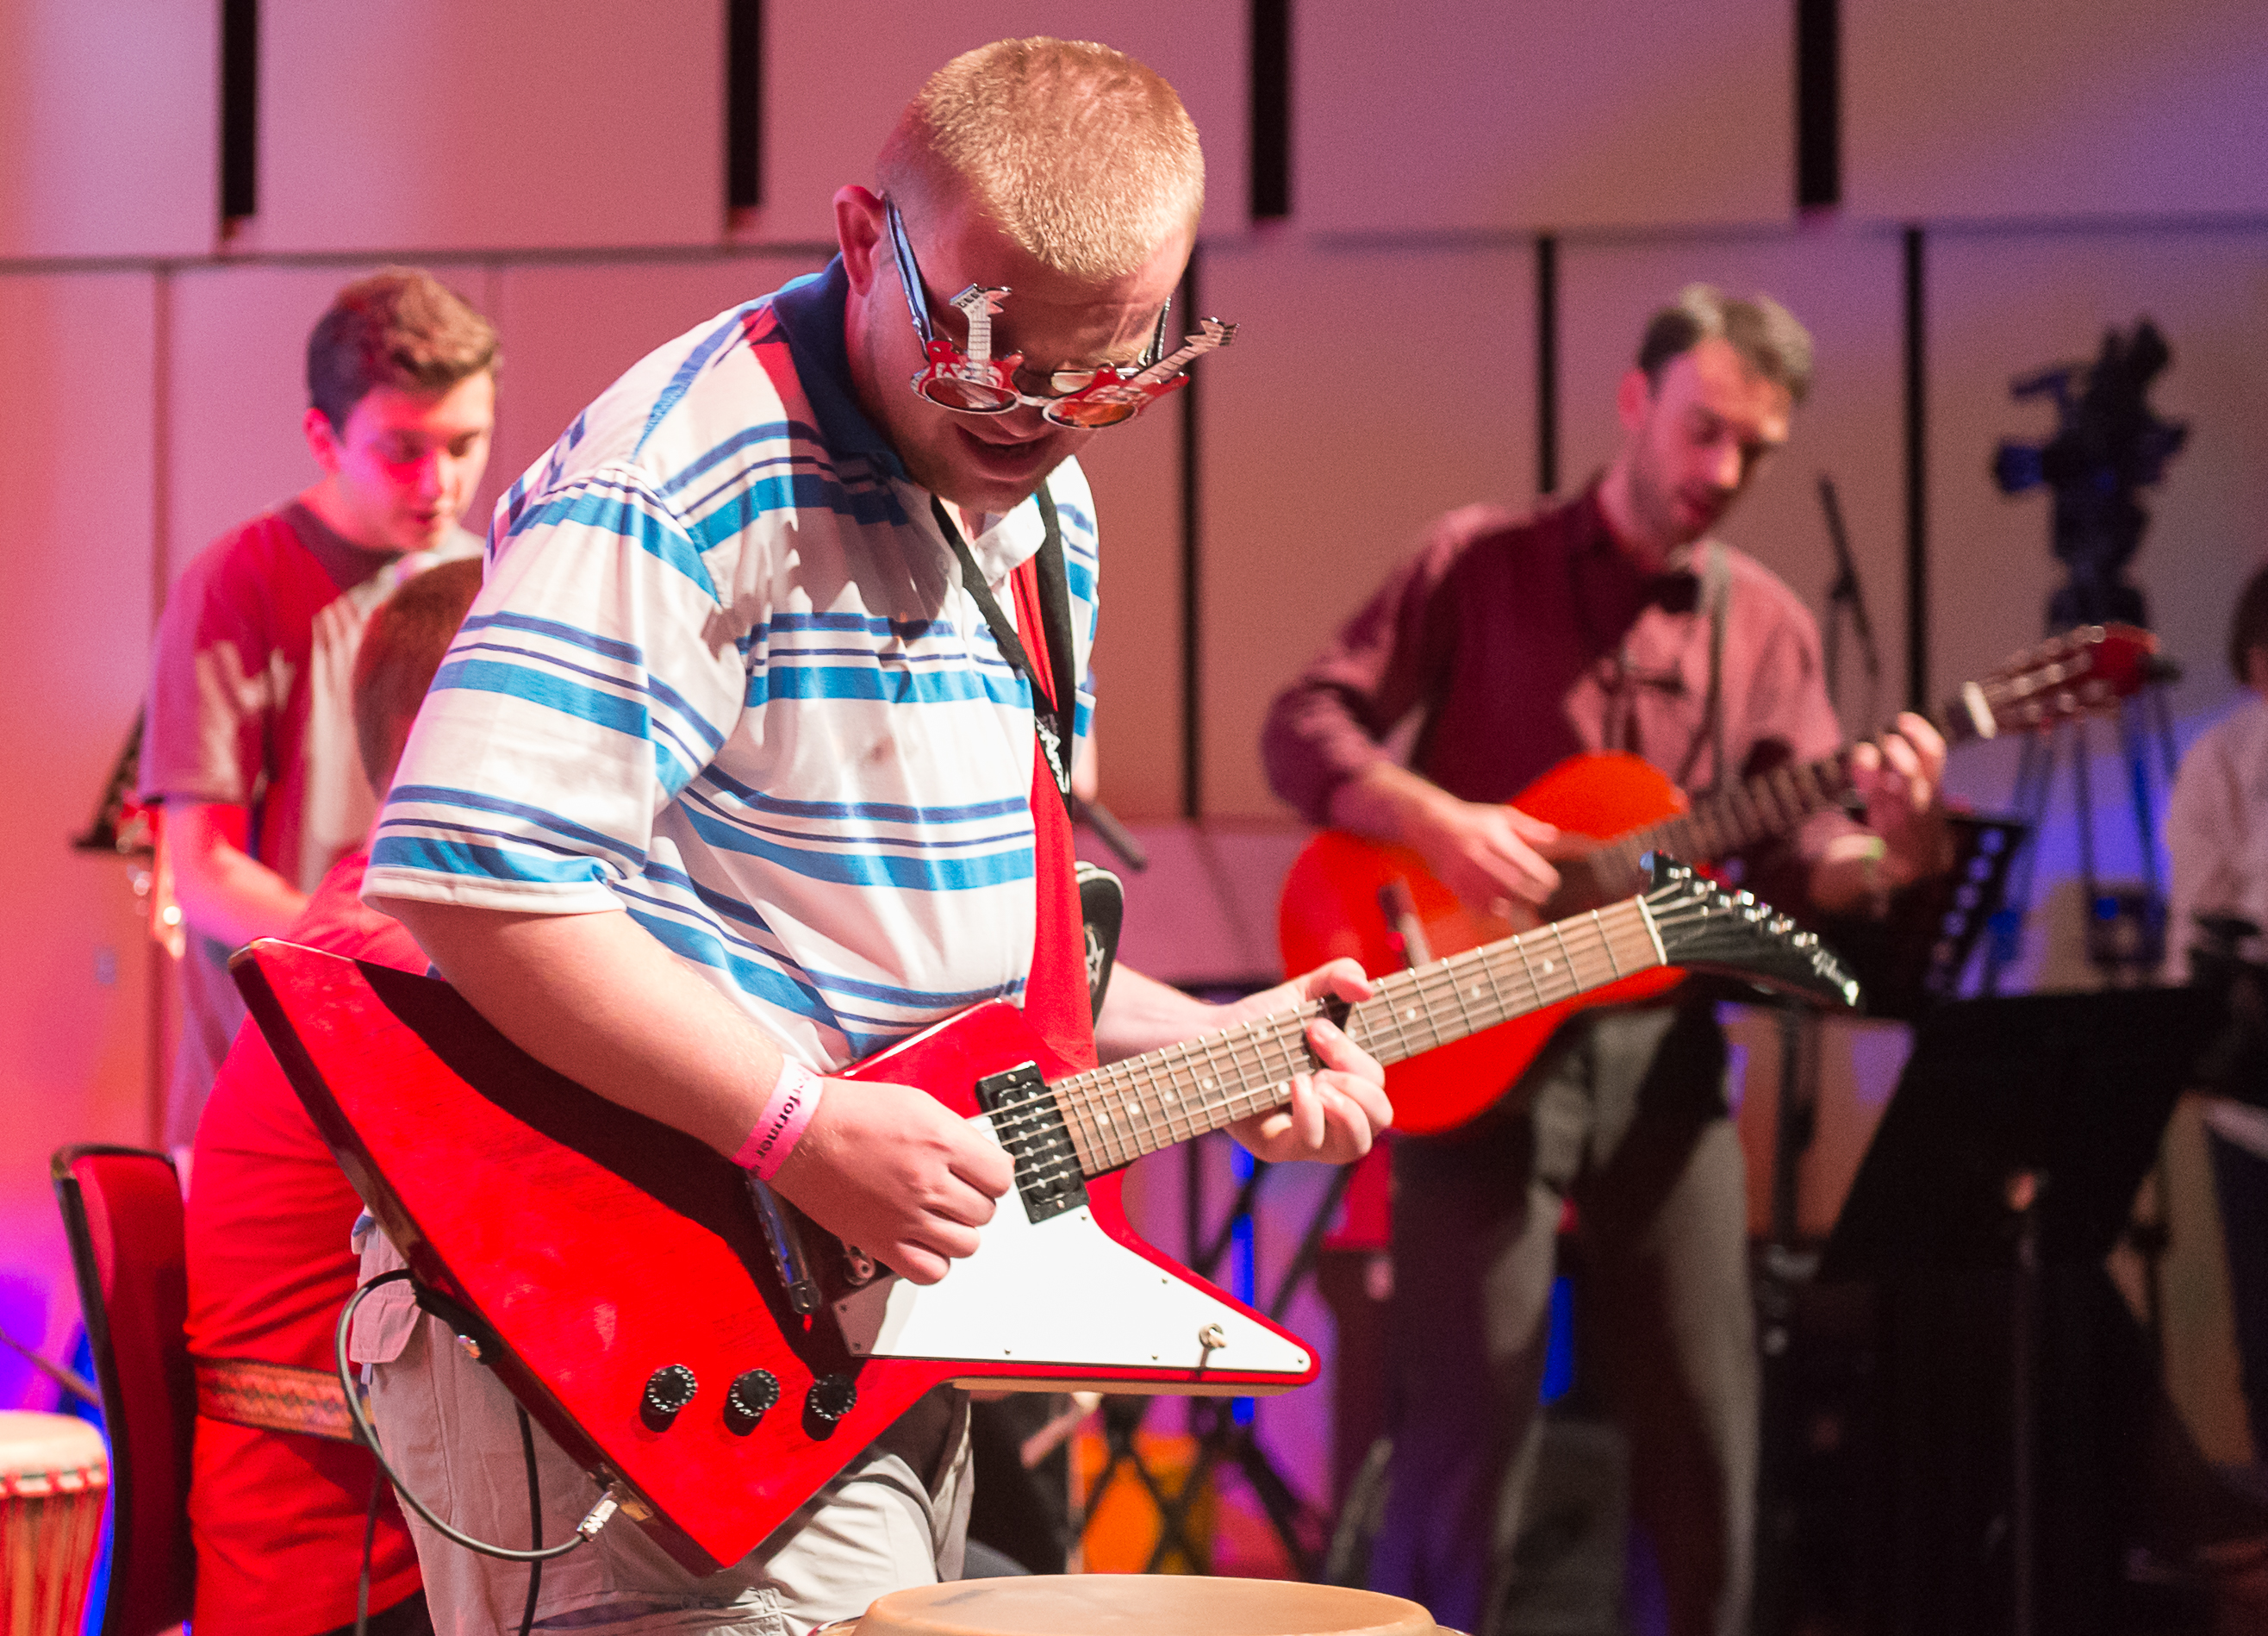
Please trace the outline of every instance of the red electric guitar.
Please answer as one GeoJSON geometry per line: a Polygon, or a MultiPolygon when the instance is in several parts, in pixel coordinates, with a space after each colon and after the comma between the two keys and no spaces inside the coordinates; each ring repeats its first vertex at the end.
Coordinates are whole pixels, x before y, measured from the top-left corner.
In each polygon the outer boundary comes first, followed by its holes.
{"type": "MultiPolygon", "coordinates": [[[[1601,843],[1577,855],[1556,859],[1563,885],[1543,912],[1559,917],[1629,891],[1640,855],[1657,848],[1687,859],[1719,859],[1793,829],[1816,812],[1840,801],[1850,787],[1848,750],[1808,765],[1789,765],[1692,803],[1662,772],[1637,756],[1617,753],[1580,755],[1557,763],[1510,803],[1570,834],[1601,843]]],[[[1330,958],[1352,955],[1374,976],[1418,960],[1481,946],[1513,929],[1513,924],[1466,909],[1413,850],[1329,830],[1305,847],[1286,876],[1279,902],[1279,941],[1287,970],[1307,970],[1330,958]]],[[[2173,673],[2149,631],[2117,625],[2077,628],[2023,652],[1982,681],[1968,683],[1931,718],[1949,745],[2039,728],[2105,707],[2173,673]]],[[[1681,974],[1666,969],[1649,972],[1521,1018],[1389,1072],[1387,1083],[1400,1130],[1435,1133],[1463,1124],[1492,1104],[1569,1015],[1583,1006],[1640,999],[1674,987],[1681,974]]]]}
{"type": "MultiPolygon", "coordinates": [[[[745,1555],[927,1389],[944,1382],[1035,1390],[1091,1388],[1222,1395],[1276,1393],[1314,1379],[1317,1366],[1306,1345],[1137,1238],[1120,1208],[1117,1171],[1138,1158],[1283,1103],[1289,1075],[1314,1067],[1303,1029],[1322,1002],[1091,1072],[1070,1072],[1005,1001],[974,1006],[840,1075],[918,1085],[1012,1152],[1017,1181],[971,1256],[933,1286],[915,1286],[866,1260],[748,1185],[746,1174],[694,1139],[607,1101],[520,1053],[444,983],[269,940],[232,962],[254,1017],[323,1134],[422,1284],[487,1327],[482,1358],[552,1436],[690,1570],[705,1573],[745,1555]]],[[[1685,866],[1653,859],[1646,894],[1381,981],[1368,1001],[1328,1007],[1359,1044],[1389,1063],[1642,970],[1674,962],[1727,972],[1828,1003],[1852,1004],[1857,990],[1814,938],[1746,895],[1730,895],[1685,866]]]]}

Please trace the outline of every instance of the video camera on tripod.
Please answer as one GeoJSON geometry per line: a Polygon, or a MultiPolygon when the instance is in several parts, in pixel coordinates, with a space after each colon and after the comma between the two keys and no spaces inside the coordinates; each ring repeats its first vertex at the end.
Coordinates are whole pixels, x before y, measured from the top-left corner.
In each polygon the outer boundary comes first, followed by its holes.
{"type": "Polygon", "coordinates": [[[2044,484],[2055,494],[2051,548],[2071,573],[2069,583],[2051,595],[2047,623],[2051,634],[2085,623],[2121,623],[2148,626],[2143,593],[2123,578],[2149,520],[2136,495],[2162,480],[2166,464],[2185,444],[2189,426],[2157,416],[2146,401],[2150,384],[2171,360],[2170,348],[2147,318],[2138,321],[2130,335],[2107,329],[2094,363],[2060,363],[2014,379],[2009,389],[2017,401],[2051,395],[2058,411],[2058,430],[2044,445],[2002,441],[1994,455],[1993,476],[2002,492],[2012,495],[2044,484]]]}

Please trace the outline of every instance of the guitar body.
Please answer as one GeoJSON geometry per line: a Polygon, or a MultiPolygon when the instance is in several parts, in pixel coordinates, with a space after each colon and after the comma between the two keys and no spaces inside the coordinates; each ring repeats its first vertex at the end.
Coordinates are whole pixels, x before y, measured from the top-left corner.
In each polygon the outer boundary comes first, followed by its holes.
{"type": "MultiPolygon", "coordinates": [[[[1622,879],[1638,853],[1650,849],[1698,864],[1792,829],[1849,790],[1849,760],[1841,753],[1804,767],[1783,766],[1704,799],[1698,812],[1661,771],[1628,753],[1598,753],[1571,756],[1540,777],[1510,803],[1568,833],[1616,844],[1557,859],[1564,884],[1542,914],[1553,921],[1597,907],[1633,888],[1622,879]]],[[[1408,941],[1395,935],[1379,889],[1405,883],[1433,956],[1454,954],[1517,929],[1463,910],[1414,851],[1327,831],[1301,852],[1286,878],[1279,907],[1279,941],[1287,969],[1300,972],[1336,955],[1353,955],[1373,977],[1402,968],[1408,941]]],[[[2149,631],[2116,625],[2077,627],[2019,653],[1990,674],[1967,684],[1932,718],[1949,745],[2007,733],[2035,732],[2101,710],[2172,675],[2149,631]]],[[[1425,1134],[1456,1128],[1493,1104],[1569,1014],[1585,1006],[1635,1000],[1661,992],[1679,979],[1675,969],[1657,969],[1504,1022],[1386,1070],[1399,1129],[1425,1134]]]]}
{"type": "MultiPolygon", "coordinates": [[[[1381,904],[1380,891],[1397,881],[1407,884],[1432,957],[1447,956],[1489,943],[1519,930],[1510,922],[1467,910],[1411,849],[1332,830],[1315,836],[1296,859],[1284,882],[1279,906],[1279,943],[1286,971],[1300,972],[1341,955],[1353,956],[1374,977],[1402,968],[1405,958],[1381,904]]],[[[1675,985],[1683,973],[1668,967],[1648,971],[1489,1028],[1386,1069],[1397,1129],[1418,1134],[1439,1133],[1464,1124],[1496,1102],[1565,1020],[1581,1007],[1650,999],[1675,985]]],[[[1510,804],[1571,834],[1607,841],[1683,812],[1687,799],[1662,772],[1636,755],[1615,752],[1570,756],[1535,780],[1510,804]]],[[[1543,912],[1551,917],[1574,913],[1617,895],[1618,887],[1597,893],[1578,888],[1569,902],[1554,901],[1543,912]]]]}
{"type": "MultiPolygon", "coordinates": [[[[1116,1173],[1086,1181],[1081,1203],[1035,1222],[1012,1189],[972,1256],[935,1286],[916,1286],[885,1272],[861,1285],[835,1240],[794,1218],[821,1301],[810,1315],[792,1310],[741,1170],[692,1138],[599,1097],[519,1051],[445,984],[267,940],[237,957],[236,972],[256,1018],[327,1140],[421,1283],[468,1308],[495,1330],[482,1359],[553,1437],[689,1571],[709,1573],[747,1554],[931,1387],[945,1383],[1256,1396],[1309,1382],[1317,1367],[1306,1345],[1142,1242],[1126,1224],[1116,1173]],[[692,1372],[695,1395],[674,1417],[646,1406],[649,1378],[674,1365],[692,1372]],[[735,1379],[757,1369],[773,1375],[777,1400],[757,1418],[726,1411],[735,1379]],[[855,1398],[833,1419],[813,1404],[820,1398],[855,1398]]],[[[996,1001],[959,1014],[841,1075],[916,1084],[991,1133],[975,1092],[979,1079],[1034,1062],[1049,1080],[1071,1072],[1012,1006],[996,1001]]]]}

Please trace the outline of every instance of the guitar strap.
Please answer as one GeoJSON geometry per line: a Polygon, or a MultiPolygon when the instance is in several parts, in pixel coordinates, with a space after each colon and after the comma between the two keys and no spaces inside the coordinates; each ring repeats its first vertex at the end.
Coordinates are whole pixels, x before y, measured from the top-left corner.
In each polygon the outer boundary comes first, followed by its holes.
{"type": "Polygon", "coordinates": [[[1016,624],[1008,620],[991,592],[967,543],[940,498],[932,495],[932,513],[961,567],[964,585],[983,614],[1006,664],[1026,679],[1033,692],[1036,734],[1062,801],[1071,801],[1069,753],[1072,740],[1075,678],[1067,579],[1057,513],[1044,483],[1035,495],[1044,526],[1043,543],[1034,559],[1014,571],[1018,585],[1035,576],[1038,619],[1028,623],[1044,658],[1052,659],[1046,675],[1032,663],[1016,624]]]}
{"type": "Polygon", "coordinates": [[[1713,752],[1712,791],[1727,787],[1733,775],[1727,766],[1722,703],[1722,668],[1730,589],[1729,564],[1721,544],[1712,540],[1707,544],[1708,560],[1705,571],[1703,596],[1710,621],[1709,677],[1702,725],[1690,746],[1676,781],[1681,787],[1689,787],[1689,781],[1703,743],[1710,743],[1713,752]]]}
{"type": "Polygon", "coordinates": [[[1012,623],[992,595],[967,544],[940,501],[932,498],[933,514],[961,566],[964,583],[983,613],[1005,660],[1031,687],[1035,713],[1035,767],[1029,803],[1035,829],[1035,925],[1032,963],[1022,1008],[1027,1021],[1067,1060],[1084,1069],[1097,1065],[1093,1028],[1101,993],[1092,981],[1093,966],[1071,829],[1068,763],[1076,695],[1069,597],[1058,520],[1051,497],[1043,485],[1035,494],[1046,534],[1040,553],[1011,573],[1011,589],[1020,619],[1012,623]],[[1031,635],[1038,662],[1019,634],[1019,625],[1031,635]]]}

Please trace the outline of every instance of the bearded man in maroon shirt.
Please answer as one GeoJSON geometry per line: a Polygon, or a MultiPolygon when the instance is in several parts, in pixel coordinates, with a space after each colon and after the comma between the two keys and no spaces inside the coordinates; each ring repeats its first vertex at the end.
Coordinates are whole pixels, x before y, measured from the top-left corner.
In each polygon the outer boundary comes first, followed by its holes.
{"type": "MultiPolygon", "coordinates": [[[[1498,913],[1544,902],[1558,886],[1559,832],[1511,804],[1528,783],[1572,754],[1628,750],[1691,792],[1836,751],[1842,733],[1826,696],[1816,622],[1782,581],[1712,532],[1788,433],[1811,375],[1811,338],[1783,306],[1695,285],[1653,319],[1616,394],[1623,443],[1612,465],[1578,496],[1523,519],[1486,505],[1449,512],[1271,708],[1263,743],[1272,786],[1311,821],[1412,846],[1467,904],[1498,913]],[[1418,730],[1406,766],[1383,743],[1413,715],[1418,730]]],[[[1630,1442],[1633,1513],[1650,1542],[1675,1636],[1745,1631],[1754,1518],[1759,1393],[1746,1257],[1743,1161],[1726,1099],[1724,1043],[1707,997],[1683,988],[1652,1004],[1587,1010],[1570,1021],[1485,1115],[1447,1134],[1395,1142],[1392,1329],[1418,1343],[1395,1351],[1388,1501],[1372,1557],[1371,1587],[1420,1600],[1445,1625],[1485,1632],[1509,1588],[1521,1484],[1506,1478],[1531,1465],[1557,1226],[1569,1199],[1580,1211],[1588,1345],[1630,1442]]],[[[1926,720],[1906,714],[1893,734],[1853,757],[1867,827],[1830,811],[1742,860],[1747,883],[1780,908],[1825,914],[1877,912],[1891,891],[1948,865],[1950,848],[1938,792],[1945,746],[1926,720]]]]}

